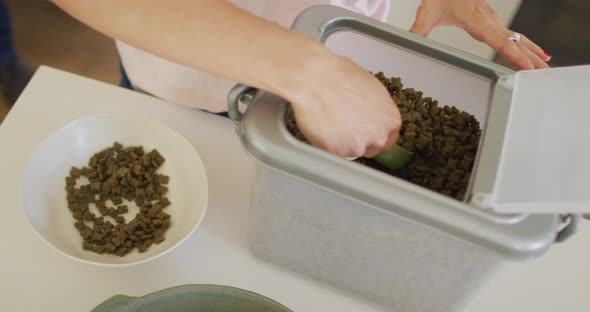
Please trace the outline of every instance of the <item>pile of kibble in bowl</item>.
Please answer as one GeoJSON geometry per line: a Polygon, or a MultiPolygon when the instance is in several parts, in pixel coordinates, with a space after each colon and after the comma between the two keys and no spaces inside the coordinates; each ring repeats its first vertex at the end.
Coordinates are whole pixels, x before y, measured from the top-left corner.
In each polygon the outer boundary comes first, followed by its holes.
{"type": "MultiPolygon", "coordinates": [[[[375,75],[383,84],[399,107],[402,117],[402,125],[398,145],[414,153],[413,157],[407,165],[399,170],[390,170],[380,165],[372,159],[360,158],[354,161],[400,178],[458,200],[463,200],[468,186],[478,147],[481,131],[479,122],[474,116],[453,106],[440,106],[437,101],[429,97],[424,97],[422,92],[409,88],[404,88],[400,78],[389,78],[380,72],[375,75]]],[[[292,111],[288,117],[288,128],[293,135],[300,140],[309,143],[297,127],[295,118],[292,111]]]]}
{"type": "Polygon", "coordinates": [[[168,190],[169,177],[156,172],[166,159],[156,150],[145,153],[143,147],[124,147],[117,142],[111,146],[93,155],[88,162],[88,166],[81,168],[72,167],[69,176],[65,178],[68,207],[75,221],[74,225],[83,239],[82,248],[100,254],[115,254],[119,256],[126,255],[136,248],[140,252],[145,252],[153,244],[158,244],[165,240],[164,234],[171,224],[170,215],[162,211],[172,203],[165,196],[168,190]],[[124,200],[137,206],[140,210],[130,221],[125,218],[129,211],[129,206],[124,204],[124,200]],[[98,211],[94,214],[91,210],[98,211]]]}

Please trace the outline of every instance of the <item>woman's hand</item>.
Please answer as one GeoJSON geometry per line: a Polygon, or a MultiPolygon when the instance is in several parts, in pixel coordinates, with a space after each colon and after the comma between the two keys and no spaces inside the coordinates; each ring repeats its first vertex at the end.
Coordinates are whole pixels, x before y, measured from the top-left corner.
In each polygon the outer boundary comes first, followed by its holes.
{"type": "Polygon", "coordinates": [[[547,62],[552,58],[537,45],[521,34],[521,40],[515,43],[507,38],[514,33],[505,27],[491,6],[484,0],[423,0],[416,14],[416,20],[410,31],[422,36],[427,36],[435,27],[444,25],[462,28],[474,38],[489,45],[520,69],[531,69],[548,68],[547,62]]]}
{"type": "Polygon", "coordinates": [[[401,116],[397,106],[381,82],[368,72],[349,60],[332,54],[327,51],[309,59],[299,72],[294,73],[295,82],[290,89],[281,94],[292,103],[297,119],[299,128],[309,141],[314,145],[332,153],[344,157],[372,157],[382,151],[392,149],[397,141],[401,123],[401,116]]]}

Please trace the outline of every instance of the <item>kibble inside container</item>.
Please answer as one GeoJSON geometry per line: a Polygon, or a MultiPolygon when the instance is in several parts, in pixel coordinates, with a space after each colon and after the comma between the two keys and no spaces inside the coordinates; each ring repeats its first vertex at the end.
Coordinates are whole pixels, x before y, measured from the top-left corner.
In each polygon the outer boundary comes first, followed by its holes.
{"type": "MultiPolygon", "coordinates": [[[[447,196],[460,200],[464,199],[468,186],[475,160],[481,132],[479,121],[472,115],[453,106],[439,105],[438,101],[431,98],[423,96],[423,92],[410,88],[405,88],[399,77],[386,77],[382,71],[374,75],[385,87],[400,110],[403,122],[397,144],[406,150],[414,154],[413,158],[403,167],[398,170],[392,170],[383,166],[373,159],[359,158],[355,161],[400,178],[447,196]]],[[[301,141],[309,143],[302,132],[298,129],[294,113],[290,110],[287,126],[292,134],[301,141]]]]}

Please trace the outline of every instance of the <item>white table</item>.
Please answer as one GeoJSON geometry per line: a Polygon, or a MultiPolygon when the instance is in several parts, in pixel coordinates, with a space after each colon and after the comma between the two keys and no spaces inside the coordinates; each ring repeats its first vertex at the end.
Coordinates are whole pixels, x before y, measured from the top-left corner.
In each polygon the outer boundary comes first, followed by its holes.
{"type": "MultiPolygon", "coordinates": [[[[208,283],[230,285],[254,291],[279,301],[297,312],[330,311],[356,311],[375,312],[380,310],[337,291],[254,258],[247,248],[248,201],[254,166],[242,149],[229,120],[194,110],[169,104],[148,96],[49,68],[43,67],[37,73],[0,128],[0,193],[3,215],[0,231],[0,245],[3,249],[0,259],[0,311],[86,311],[115,294],[140,295],[176,285],[199,283],[208,283]],[[76,262],[57,253],[40,240],[26,221],[21,208],[20,186],[24,169],[32,152],[50,133],[72,120],[94,113],[137,113],[162,123],[182,134],[195,145],[203,160],[210,182],[210,202],[204,222],[192,237],[171,253],[145,264],[119,269],[97,267],[76,262]]],[[[590,311],[590,277],[590,231],[584,230],[564,245],[556,246],[540,260],[506,266],[473,301],[465,311],[491,312],[504,311],[590,311]]]]}

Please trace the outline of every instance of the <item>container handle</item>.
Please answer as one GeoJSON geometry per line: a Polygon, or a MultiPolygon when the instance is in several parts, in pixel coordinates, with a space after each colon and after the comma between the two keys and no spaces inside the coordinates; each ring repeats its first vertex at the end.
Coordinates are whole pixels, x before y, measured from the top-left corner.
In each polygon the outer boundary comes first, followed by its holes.
{"type": "Polygon", "coordinates": [[[555,241],[559,243],[565,241],[569,238],[576,233],[582,220],[581,216],[577,214],[565,214],[561,216],[561,220],[564,225],[562,229],[558,232],[555,241]]]}
{"type": "Polygon", "coordinates": [[[234,86],[228,95],[228,114],[232,121],[238,126],[241,120],[242,120],[243,114],[240,110],[240,103],[248,105],[252,102],[255,93],[257,89],[252,87],[241,84],[236,84],[238,85],[234,86]]]}

